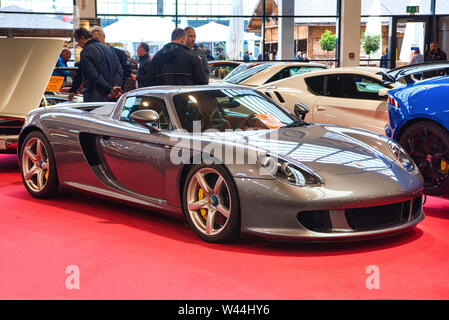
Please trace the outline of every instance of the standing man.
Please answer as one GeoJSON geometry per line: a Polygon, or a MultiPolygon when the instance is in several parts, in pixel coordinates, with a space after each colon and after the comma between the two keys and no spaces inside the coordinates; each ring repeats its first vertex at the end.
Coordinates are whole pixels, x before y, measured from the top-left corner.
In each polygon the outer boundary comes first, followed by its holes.
{"type": "Polygon", "coordinates": [[[389,64],[389,56],[388,58],[389,53],[388,48],[387,48],[384,55],[381,56],[380,61],[380,68],[384,68],[387,69],[389,64]]]}
{"type": "Polygon", "coordinates": [[[124,88],[124,84],[129,77],[130,77],[132,70],[132,66],[128,59],[127,55],[124,51],[117,48],[111,46],[105,42],[105,40],[106,36],[104,31],[101,27],[97,26],[95,26],[90,29],[93,38],[98,40],[101,43],[111,48],[115,54],[116,54],[122,68],[123,76],[122,74],[123,81],[122,86],[121,84],[123,90],[124,88]]]}
{"type": "Polygon", "coordinates": [[[445,61],[447,60],[447,56],[445,52],[441,50],[435,42],[431,42],[433,43],[430,43],[429,48],[425,53],[425,54],[424,58],[425,62],[434,61],[445,61]]]}
{"type": "MultiPolygon", "coordinates": [[[[56,68],[66,68],[68,67],[67,63],[70,59],[71,55],[71,51],[67,48],[63,48],[58,59],[56,66],[56,68]]],[[[70,75],[70,71],[68,70],[54,70],[52,74],[52,76],[61,76],[65,78],[66,77],[70,75]]]]}
{"type": "MultiPolygon", "coordinates": [[[[429,46],[429,49],[425,52],[424,59],[425,62],[442,61],[446,61],[447,57],[446,53],[439,48],[438,47],[437,43],[433,42],[431,42],[429,46]]],[[[449,70],[445,69],[447,70],[441,71],[432,71],[424,73],[424,77],[427,78],[435,77],[449,73],[449,70]]]]}
{"type": "Polygon", "coordinates": [[[74,31],[74,40],[82,47],[80,63],[83,85],[83,102],[98,102],[116,100],[122,94],[121,86],[123,82],[122,76],[123,72],[119,61],[116,55],[110,48],[102,44],[97,40],[93,38],[91,33],[86,28],[79,28],[74,31]]]}
{"type": "Polygon", "coordinates": [[[141,42],[137,48],[137,55],[139,59],[139,65],[136,77],[136,79],[138,83],[138,88],[144,87],[148,85],[149,85],[150,68],[150,64],[151,58],[149,54],[150,49],[148,44],[144,42],[141,42]]]}
{"type": "Polygon", "coordinates": [[[172,41],[164,46],[161,50],[156,53],[150,63],[150,75],[148,85],[156,86],[159,85],[197,85],[208,84],[208,75],[204,71],[202,63],[193,52],[190,48],[186,46],[187,40],[187,35],[185,30],[177,27],[172,33],[171,37],[172,41]]]}
{"type": "Polygon", "coordinates": [[[200,61],[202,65],[203,69],[207,76],[208,78],[210,73],[208,64],[208,60],[205,51],[200,47],[196,45],[196,33],[193,27],[186,27],[184,30],[186,31],[187,37],[187,41],[186,45],[193,51],[200,61]]]}

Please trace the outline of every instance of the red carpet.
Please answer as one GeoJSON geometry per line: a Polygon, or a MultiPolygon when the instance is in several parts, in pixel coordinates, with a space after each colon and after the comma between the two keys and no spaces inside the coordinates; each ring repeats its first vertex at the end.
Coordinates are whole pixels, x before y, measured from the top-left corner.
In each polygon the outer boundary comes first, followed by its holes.
{"type": "Polygon", "coordinates": [[[449,201],[430,197],[425,206],[427,217],[415,230],[397,237],[360,243],[336,244],[279,244],[251,238],[242,239],[240,243],[232,245],[213,245],[202,242],[180,221],[134,208],[107,202],[73,193],[54,200],[36,200],[27,193],[21,181],[15,156],[0,156],[0,299],[449,299],[449,201]],[[80,268],[80,290],[66,289],[66,267],[74,264],[80,268]],[[367,290],[365,283],[368,274],[364,272],[370,264],[380,268],[380,290],[367,290]]]}

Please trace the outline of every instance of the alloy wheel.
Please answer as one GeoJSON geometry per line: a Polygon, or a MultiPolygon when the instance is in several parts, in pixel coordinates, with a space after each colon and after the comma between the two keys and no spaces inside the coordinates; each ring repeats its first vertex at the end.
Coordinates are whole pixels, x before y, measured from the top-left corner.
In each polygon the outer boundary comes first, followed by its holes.
{"type": "Polygon", "coordinates": [[[23,177],[25,182],[30,189],[35,192],[41,192],[45,187],[48,181],[49,171],[50,166],[49,161],[48,153],[43,142],[38,138],[35,137],[28,140],[22,151],[22,167],[23,177]]]}
{"type": "Polygon", "coordinates": [[[190,180],[187,190],[187,205],[188,213],[193,223],[198,230],[208,236],[218,234],[227,226],[231,212],[231,198],[229,188],[223,176],[217,171],[211,168],[205,167],[197,171],[190,180]]]}

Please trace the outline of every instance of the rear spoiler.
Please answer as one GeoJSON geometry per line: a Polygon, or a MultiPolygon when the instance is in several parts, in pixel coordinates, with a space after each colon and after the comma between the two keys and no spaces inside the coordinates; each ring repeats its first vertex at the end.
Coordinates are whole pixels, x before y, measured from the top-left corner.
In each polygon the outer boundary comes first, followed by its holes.
{"type": "Polygon", "coordinates": [[[386,72],[382,71],[377,73],[377,74],[382,76],[383,81],[385,84],[389,84],[397,82],[400,78],[404,78],[407,83],[413,83],[414,81],[411,75],[426,72],[435,71],[443,69],[449,69],[449,61],[438,61],[436,62],[428,62],[419,64],[409,65],[397,68],[386,72]]]}

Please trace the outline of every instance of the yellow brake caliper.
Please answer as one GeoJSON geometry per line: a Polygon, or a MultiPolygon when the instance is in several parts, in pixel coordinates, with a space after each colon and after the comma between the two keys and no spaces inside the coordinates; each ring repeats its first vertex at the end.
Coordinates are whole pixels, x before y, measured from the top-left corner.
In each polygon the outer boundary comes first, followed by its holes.
{"type": "MultiPolygon", "coordinates": [[[[205,194],[202,188],[199,188],[198,193],[198,200],[203,200],[205,195],[205,194]]],[[[206,221],[207,219],[207,209],[203,208],[199,210],[201,211],[200,212],[202,216],[206,221]]]]}
{"type": "Polygon", "coordinates": [[[443,174],[447,174],[449,171],[449,165],[446,161],[442,160],[441,161],[441,171],[445,173],[443,174]]]}
{"type": "MultiPolygon", "coordinates": [[[[49,169],[47,169],[45,175],[45,179],[48,180],[49,173],[49,169]]],[[[47,166],[49,164],[48,159],[46,160],[47,166]]]]}

